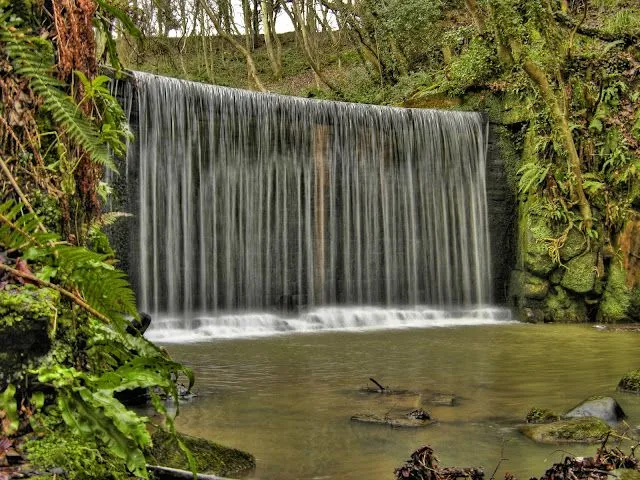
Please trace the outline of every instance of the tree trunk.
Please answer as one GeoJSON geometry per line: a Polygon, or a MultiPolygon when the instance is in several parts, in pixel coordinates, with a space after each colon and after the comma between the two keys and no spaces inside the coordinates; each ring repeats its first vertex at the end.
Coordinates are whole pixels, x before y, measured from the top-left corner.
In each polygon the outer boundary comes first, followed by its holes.
{"type": "Polygon", "coordinates": [[[275,31],[274,25],[273,6],[270,0],[261,0],[262,10],[263,31],[264,35],[265,43],[273,74],[275,80],[280,80],[282,76],[282,61],[278,49],[274,48],[273,35],[275,31]]]}
{"type": "Polygon", "coordinates": [[[221,21],[206,0],[200,0],[205,11],[217,30],[219,35],[226,41],[244,55],[247,66],[249,79],[253,82],[256,88],[260,91],[265,92],[267,91],[259,77],[251,52],[231,34],[222,28],[221,21]]]}
{"type": "Polygon", "coordinates": [[[524,70],[538,88],[547,106],[550,110],[555,129],[559,134],[566,149],[567,158],[570,169],[575,179],[574,187],[578,200],[578,205],[583,219],[585,230],[591,229],[593,224],[593,218],[591,208],[583,189],[582,163],[577,151],[573,137],[567,118],[555,93],[551,87],[543,70],[532,60],[526,59],[523,64],[524,70]]]}

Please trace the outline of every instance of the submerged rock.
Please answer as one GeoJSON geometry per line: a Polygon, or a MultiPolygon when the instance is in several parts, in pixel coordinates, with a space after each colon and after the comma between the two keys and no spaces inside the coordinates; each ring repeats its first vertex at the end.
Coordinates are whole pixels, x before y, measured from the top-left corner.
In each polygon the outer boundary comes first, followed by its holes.
{"type": "Polygon", "coordinates": [[[634,370],[627,373],[623,376],[618,384],[617,389],[624,392],[629,392],[633,393],[640,394],[640,368],[635,370],[634,370]]]}
{"type": "Polygon", "coordinates": [[[603,397],[598,396],[589,398],[567,412],[563,417],[566,418],[591,417],[595,417],[610,423],[616,423],[625,418],[626,416],[624,412],[616,400],[611,397],[603,397]]]}
{"type": "Polygon", "coordinates": [[[542,409],[534,407],[527,413],[526,418],[526,422],[530,424],[537,424],[548,423],[553,422],[559,420],[559,416],[553,412],[546,409],[542,409]]]}
{"type": "MultiPolygon", "coordinates": [[[[176,434],[191,452],[195,460],[199,472],[221,475],[235,475],[249,472],[255,468],[255,458],[250,454],[236,449],[225,447],[204,439],[180,434],[176,434]]],[[[189,470],[189,466],[186,456],[179,447],[176,439],[173,435],[161,430],[156,430],[152,436],[153,446],[144,453],[148,463],[180,469],[189,470]]]]}
{"type": "Polygon", "coordinates": [[[435,422],[427,412],[421,409],[417,409],[408,413],[398,414],[388,413],[384,415],[378,415],[369,413],[361,414],[357,414],[351,417],[351,421],[362,423],[370,423],[383,425],[387,425],[398,428],[410,428],[423,427],[434,424],[435,422]]]}
{"type": "Polygon", "coordinates": [[[550,423],[522,425],[519,430],[526,436],[536,442],[549,444],[560,443],[597,443],[612,429],[607,423],[600,419],[595,417],[579,417],[550,423]]]}

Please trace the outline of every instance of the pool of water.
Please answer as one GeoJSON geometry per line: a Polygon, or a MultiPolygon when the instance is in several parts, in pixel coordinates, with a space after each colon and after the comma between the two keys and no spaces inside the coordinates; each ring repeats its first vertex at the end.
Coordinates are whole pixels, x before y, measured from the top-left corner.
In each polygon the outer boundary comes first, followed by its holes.
{"type": "Polygon", "coordinates": [[[640,397],[614,391],[621,374],[640,365],[640,334],[596,330],[589,326],[507,324],[358,332],[321,332],[259,338],[214,340],[198,343],[165,345],[174,358],[191,367],[196,375],[196,398],[182,405],[176,426],[182,431],[254,453],[258,465],[250,479],[393,479],[393,472],[419,445],[433,445],[442,465],[483,466],[488,479],[500,461],[496,479],[508,470],[522,480],[541,475],[550,463],[561,460],[568,452],[575,455],[595,454],[595,446],[540,446],[523,437],[516,428],[531,407],[536,406],[563,412],[592,394],[614,395],[628,415],[632,427],[640,423],[640,397]],[[399,429],[350,422],[351,415],[366,412],[382,413],[419,407],[427,409],[438,423],[422,429],[399,429]],[[418,393],[401,398],[362,394],[359,389],[366,387],[370,376],[395,389],[406,388],[418,393]],[[430,406],[426,400],[435,392],[455,394],[459,402],[454,406],[430,406]]]}

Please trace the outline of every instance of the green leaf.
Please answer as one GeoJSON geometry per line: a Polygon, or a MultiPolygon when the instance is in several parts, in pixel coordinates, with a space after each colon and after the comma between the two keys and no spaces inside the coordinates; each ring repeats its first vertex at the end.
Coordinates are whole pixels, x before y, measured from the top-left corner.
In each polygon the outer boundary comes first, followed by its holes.
{"type": "Polygon", "coordinates": [[[17,403],[15,398],[16,388],[10,383],[0,395],[0,410],[4,411],[6,417],[9,421],[6,428],[2,433],[5,435],[10,435],[16,432],[19,426],[19,419],[17,407],[17,403]]]}

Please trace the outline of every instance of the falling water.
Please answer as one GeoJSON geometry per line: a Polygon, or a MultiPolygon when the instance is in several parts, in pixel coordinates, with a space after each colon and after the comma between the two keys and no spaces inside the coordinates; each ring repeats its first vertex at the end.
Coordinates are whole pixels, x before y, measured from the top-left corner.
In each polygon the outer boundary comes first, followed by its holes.
{"type": "MultiPolygon", "coordinates": [[[[135,73],[134,109],[138,112],[138,137],[128,159],[129,181],[138,222],[129,262],[141,309],[180,318],[213,315],[219,320],[230,312],[332,307],[347,305],[397,307],[428,305],[439,309],[472,308],[492,302],[485,182],[486,121],[480,114],[406,109],[313,100],[244,91],[135,73]]],[[[262,316],[260,321],[270,323],[270,316],[262,316]]]]}

